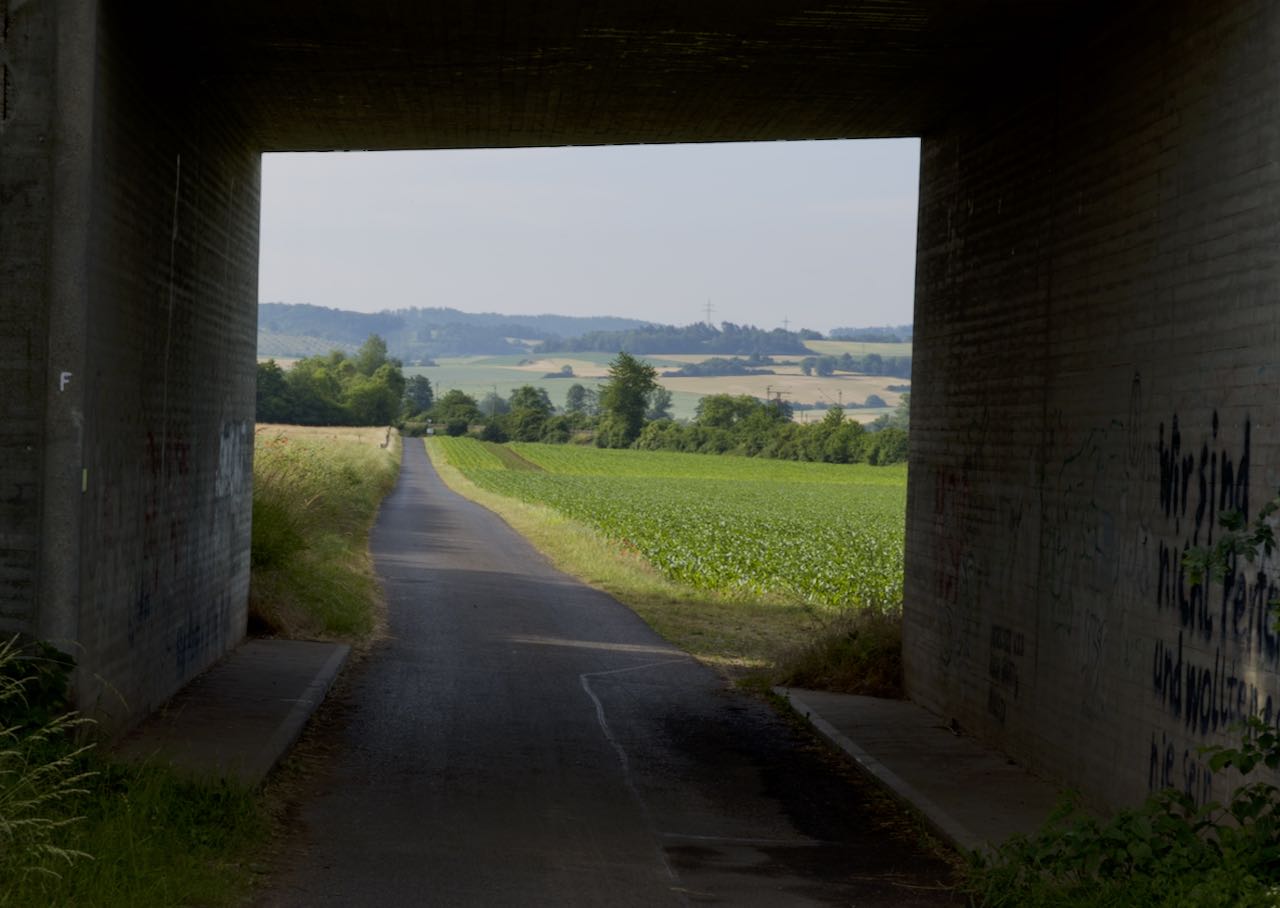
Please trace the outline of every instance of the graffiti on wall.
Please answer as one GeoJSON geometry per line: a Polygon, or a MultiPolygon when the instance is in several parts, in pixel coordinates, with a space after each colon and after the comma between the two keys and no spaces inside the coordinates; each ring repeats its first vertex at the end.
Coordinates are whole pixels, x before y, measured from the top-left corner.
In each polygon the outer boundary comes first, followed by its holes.
{"type": "Polygon", "coordinates": [[[990,716],[1002,724],[1006,721],[1009,702],[1019,698],[1022,661],[1025,654],[1025,634],[1005,626],[992,624],[989,641],[988,680],[988,694],[987,709],[990,716]]]}
{"type": "Polygon", "coordinates": [[[222,427],[219,439],[218,462],[215,484],[215,495],[219,498],[238,495],[247,488],[247,481],[252,469],[253,433],[253,425],[247,421],[225,423],[222,427]]]}
{"type": "Polygon", "coordinates": [[[1249,419],[1229,431],[1214,411],[1206,430],[1191,436],[1176,414],[1158,426],[1160,542],[1154,554],[1152,604],[1169,632],[1151,644],[1150,691],[1161,708],[1175,725],[1152,735],[1147,784],[1153,789],[1173,785],[1199,799],[1207,798],[1213,777],[1200,765],[1195,748],[1211,736],[1225,733],[1251,715],[1272,723],[1278,720],[1274,691],[1275,671],[1280,664],[1280,644],[1268,603],[1280,595],[1280,589],[1263,564],[1237,559],[1221,581],[1192,582],[1182,561],[1189,548],[1213,545],[1221,516],[1229,511],[1250,517],[1252,425],[1249,419]]]}

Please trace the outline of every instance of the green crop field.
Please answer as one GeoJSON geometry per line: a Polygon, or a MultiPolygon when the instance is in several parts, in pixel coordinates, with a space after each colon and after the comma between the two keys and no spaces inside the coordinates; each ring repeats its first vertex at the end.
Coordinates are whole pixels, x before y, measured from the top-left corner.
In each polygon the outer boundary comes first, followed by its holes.
{"type": "Polygon", "coordinates": [[[482,488],[524,501],[543,504],[589,525],[638,553],[671,578],[699,588],[780,596],[829,607],[883,609],[899,605],[902,597],[906,467],[816,464],[689,454],[612,450],[541,444],[487,445],[467,438],[440,438],[434,442],[451,463],[482,488]],[[524,464],[522,469],[509,469],[513,452],[524,464]]]}

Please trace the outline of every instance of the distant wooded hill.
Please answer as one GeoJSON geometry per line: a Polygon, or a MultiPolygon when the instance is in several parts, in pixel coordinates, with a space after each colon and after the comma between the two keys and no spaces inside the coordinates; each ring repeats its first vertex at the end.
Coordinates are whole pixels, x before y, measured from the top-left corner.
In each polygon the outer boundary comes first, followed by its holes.
{"type": "Polygon", "coordinates": [[[804,341],[822,338],[818,332],[770,330],[724,322],[718,327],[703,323],[677,327],[618,317],[578,317],[553,315],[519,316],[490,313],[472,314],[449,308],[414,308],[376,313],[360,313],[305,304],[259,303],[258,356],[280,358],[299,358],[339,350],[351,354],[372,334],[385,339],[390,355],[409,365],[425,363],[437,357],[526,354],[536,347],[539,353],[596,352],[615,354],[622,350],[635,354],[699,353],[742,356],[787,353],[803,355],[810,353],[804,341]]]}
{"type": "Polygon", "coordinates": [[[373,333],[385,339],[390,353],[410,365],[439,356],[521,354],[531,347],[527,342],[576,337],[593,332],[622,332],[650,327],[647,321],[615,317],[580,317],[553,315],[516,316],[493,313],[468,313],[450,308],[414,308],[376,313],[361,313],[306,304],[259,303],[258,355],[285,358],[302,357],[334,349],[352,352],[373,333]]]}
{"type": "Polygon", "coordinates": [[[718,328],[706,323],[697,323],[681,327],[662,325],[648,325],[625,330],[591,332],[577,338],[565,338],[545,341],[539,352],[614,352],[624,350],[635,355],[656,354],[694,354],[699,353],[729,355],[805,354],[810,352],[805,343],[805,339],[820,339],[823,335],[810,331],[763,330],[752,326],[723,322],[718,328]]]}

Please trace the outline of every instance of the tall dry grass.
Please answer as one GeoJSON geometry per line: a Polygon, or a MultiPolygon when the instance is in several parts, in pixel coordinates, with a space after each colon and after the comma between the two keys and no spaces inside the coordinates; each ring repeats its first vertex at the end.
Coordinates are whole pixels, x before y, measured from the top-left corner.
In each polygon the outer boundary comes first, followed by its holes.
{"type": "Polygon", "coordinates": [[[401,450],[399,435],[387,429],[306,427],[259,425],[255,441],[250,619],[252,631],[283,636],[361,639],[371,635],[377,626],[381,597],[367,551],[368,534],[380,502],[397,480],[401,450]]]}

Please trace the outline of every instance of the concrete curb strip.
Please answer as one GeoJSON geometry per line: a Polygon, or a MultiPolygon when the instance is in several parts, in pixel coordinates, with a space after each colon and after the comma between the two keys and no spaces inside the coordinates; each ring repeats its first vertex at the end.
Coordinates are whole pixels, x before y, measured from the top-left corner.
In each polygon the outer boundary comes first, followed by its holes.
{"type": "Polygon", "coordinates": [[[115,755],[126,760],[164,762],[189,775],[231,778],[252,788],[260,785],[300,736],[309,718],[323,701],[349,655],[351,647],[339,643],[264,639],[247,641],[178,693],[173,699],[112,749],[115,755]]]}
{"type": "Polygon", "coordinates": [[[811,724],[821,737],[850,756],[862,770],[888,790],[894,797],[921,817],[937,835],[957,850],[965,853],[984,848],[987,842],[950,815],[932,800],[896,774],[879,760],[863,749],[824,719],[796,692],[784,687],[775,687],[773,692],[784,699],[795,712],[811,724]]]}
{"type": "Polygon", "coordinates": [[[922,706],[908,701],[781,687],[774,690],[830,744],[848,754],[865,773],[926,822],[940,838],[962,851],[985,850],[1016,835],[1031,835],[1040,829],[1059,802],[1060,787],[1030,772],[1007,755],[986,746],[922,706]]]}
{"type": "Polygon", "coordinates": [[[251,776],[253,785],[260,784],[298,740],[310,718],[326,697],[350,653],[350,646],[343,644],[338,644],[272,735],[249,766],[244,767],[243,773],[247,781],[251,776]]]}

